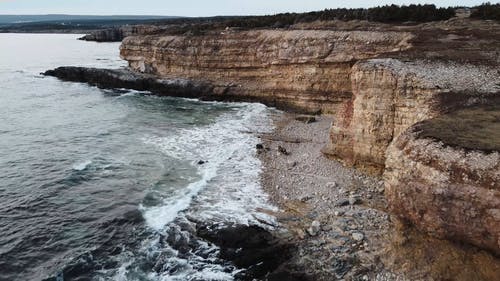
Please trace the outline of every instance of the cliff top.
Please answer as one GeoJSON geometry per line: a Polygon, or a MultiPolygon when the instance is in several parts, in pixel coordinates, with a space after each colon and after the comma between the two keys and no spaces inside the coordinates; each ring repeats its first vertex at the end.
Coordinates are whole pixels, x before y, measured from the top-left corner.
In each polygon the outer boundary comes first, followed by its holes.
{"type": "Polygon", "coordinates": [[[416,129],[420,138],[429,138],[436,139],[449,146],[463,148],[467,150],[476,150],[488,152],[496,151],[500,151],[500,104],[494,104],[494,105],[471,108],[461,110],[432,119],[424,121],[417,125],[416,129]]]}
{"type": "Polygon", "coordinates": [[[421,84],[422,87],[442,89],[443,92],[470,93],[500,93],[500,71],[496,67],[485,65],[478,65],[467,63],[458,63],[451,61],[439,61],[419,60],[403,62],[396,59],[371,59],[361,63],[360,67],[364,69],[370,69],[383,67],[391,70],[400,77],[405,79],[412,78],[417,82],[421,84]]]}

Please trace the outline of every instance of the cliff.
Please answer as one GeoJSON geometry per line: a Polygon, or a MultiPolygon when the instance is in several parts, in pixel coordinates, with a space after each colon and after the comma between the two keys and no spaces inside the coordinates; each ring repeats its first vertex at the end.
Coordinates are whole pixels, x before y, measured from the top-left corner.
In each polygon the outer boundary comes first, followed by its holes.
{"type": "Polygon", "coordinates": [[[439,238],[447,238],[453,241],[467,242],[500,255],[500,112],[497,101],[496,106],[461,110],[416,124],[401,135],[388,149],[385,174],[386,194],[392,212],[404,220],[410,222],[421,230],[439,238]]]}
{"type": "Polygon", "coordinates": [[[410,222],[423,231],[439,237],[472,244],[499,255],[500,204],[498,186],[500,172],[497,141],[498,122],[497,107],[490,108],[487,115],[483,107],[500,103],[499,41],[500,25],[487,22],[456,20],[414,27],[394,27],[385,31],[278,30],[226,31],[197,36],[187,35],[146,35],[125,37],[120,50],[121,57],[129,62],[131,72],[68,68],[48,73],[66,80],[88,82],[101,87],[130,87],[140,90],[148,90],[156,94],[193,97],[213,100],[254,101],[287,110],[336,114],[330,131],[330,140],[323,152],[349,165],[377,175],[384,175],[388,203],[392,212],[400,219],[410,222]],[[454,128],[457,123],[469,126],[443,134],[448,127],[454,128]],[[473,118],[467,124],[465,116],[477,116],[487,119],[473,118]],[[491,129],[474,131],[475,127],[491,129]],[[476,140],[486,139],[486,144],[476,140]]]}
{"type": "Polygon", "coordinates": [[[235,32],[227,31],[217,35],[191,36],[147,36],[127,37],[123,42],[121,48],[121,57],[128,61],[131,68],[137,71],[165,77],[180,77],[205,81],[213,85],[218,93],[241,97],[242,100],[254,100],[278,107],[301,111],[330,113],[336,111],[338,105],[350,97],[352,92],[350,79],[351,67],[358,60],[375,57],[383,53],[403,50],[410,47],[409,41],[412,37],[411,33],[397,32],[331,31],[277,30],[259,30],[255,31],[235,32]]]}
{"type": "Polygon", "coordinates": [[[324,149],[325,153],[334,157],[349,165],[358,167],[370,173],[380,174],[384,171],[386,156],[386,150],[390,143],[399,136],[402,132],[415,123],[461,108],[478,104],[487,104],[498,100],[500,75],[495,67],[482,66],[467,64],[460,64],[449,62],[433,62],[421,61],[403,62],[393,59],[373,59],[359,62],[352,68],[351,77],[353,97],[345,102],[337,112],[335,122],[330,132],[331,143],[324,149]]]}

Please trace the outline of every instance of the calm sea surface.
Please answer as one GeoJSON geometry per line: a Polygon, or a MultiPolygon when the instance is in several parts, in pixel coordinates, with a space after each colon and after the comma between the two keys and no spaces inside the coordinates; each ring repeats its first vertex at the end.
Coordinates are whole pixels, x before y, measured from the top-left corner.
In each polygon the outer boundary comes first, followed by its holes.
{"type": "Polygon", "coordinates": [[[192,100],[157,97],[125,89],[103,90],[80,83],[63,82],[51,77],[40,76],[40,72],[63,65],[90,66],[108,68],[123,67],[127,64],[118,57],[119,44],[77,41],[77,35],[58,35],[0,34],[0,280],[52,280],[57,274],[66,280],[231,280],[239,270],[229,263],[216,260],[218,248],[203,241],[197,241],[197,250],[182,254],[168,243],[183,235],[178,225],[190,218],[215,224],[246,223],[273,219],[256,211],[257,208],[272,209],[259,186],[260,163],[254,154],[258,139],[248,132],[268,131],[271,126],[268,116],[271,110],[260,104],[209,103],[192,100]],[[207,161],[202,165],[198,164],[199,160],[207,161]]]}

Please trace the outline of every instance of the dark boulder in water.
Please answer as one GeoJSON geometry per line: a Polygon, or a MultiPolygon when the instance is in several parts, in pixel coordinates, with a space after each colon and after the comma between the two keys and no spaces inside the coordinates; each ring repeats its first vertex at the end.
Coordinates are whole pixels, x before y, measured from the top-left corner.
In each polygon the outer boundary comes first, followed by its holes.
{"type": "Polygon", "coordinates": [[[105,69],[81,67],[58,67],[58,68],[46,71],[43,75],[48,76],[53,76],[65,81],[78,82],[82,82],[105,89],[115,89],[123,88],[144,91],[149,91],[155,95],[164,96],[184,97],[189,98],[201,98],[212,95],[214,87],[207,83],[185,79],[160,79],[152,75],[137,73],[125,68],[117,69],[105,69]]]}
{"type": "Polygon", "coordinates": [[[197,236],[206,240],[216,245],[220,248],[220,254],[222,259],[230,261],[238,267],[247,269],[237,276],[237,280],[309,280],[304,274],[293,272],[287,269],[286,265],[292,257],[295,248],[294,245],[280,239],[267,230],[258,226],[252,225],[235,225],[221,228],[217,226],[211,226],[203,225],[197,227],[197,236]]]}

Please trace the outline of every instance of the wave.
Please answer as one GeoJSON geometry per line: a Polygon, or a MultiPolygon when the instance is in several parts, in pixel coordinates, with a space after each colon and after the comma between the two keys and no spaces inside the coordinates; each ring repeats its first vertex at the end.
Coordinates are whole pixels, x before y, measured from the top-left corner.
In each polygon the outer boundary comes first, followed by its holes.
{"type": "Polygon", "coordinates": [[[138,237],[139,248],[129,248],[112,258],[116,265],[108,269],[100,270],[96,279],[129,280],[173,281],[204,280],[232,281],[245,270],[221,258],[220,249],[215,245],[197,236],[196,226],[222,227],[235,224],[256,225],[267,228],[277,224],[274,217],[261,213],[261,209],[276,210],[269,202],[259,183],[261,164],[255,155],[255,145],[260,141],[255,135],[247,132],[265,132],[272,129],[267,107],[259,104],[237,104],[231,106],[228,112],[221,114],[212,124],[193,128],[173,128],[167,136],[146,136],[142,139],[143,143],[154,147],[169,158],[174,158],[177,166],[168,174],[183,180],[161,180],[148,191],[140,208],[145,224],[145,236],[138,237]]]}
{"type": "Polygon", "coordinates": [[[88,168],[92,163],[92,161],[91,160],[87,160],[85,161],[76,163],[72,166],[73,170],[78,171],[82,171],[88,168]]]}
{"type": "Polygon", "coordinates": [[[197,216],[202,216],[206,219],[222,219],[229,221],[246,224],[252,221],[256,221],[256,208],[269,209],[275,209],[267,201],[265,193],[261,190],[259,182],[260,162],[255,156],[254,148],[258,141],[255,135],[246,132],[269,130],[271,125],[267,117],[267,109],[264,105],[256,104],[243,104],[236,112],[231,112],[220,116],[214,124],[200,128],[182,129],[168,137],[150,137],[143,140],[146,144],[154,145],[167,155],[180,160],[189,161],[198,169],[199,179],[185,187],[179,187],[176,194],[169,193],[164,199],[160,206],[147,207],[141,206],[148,226],[159,231],[166,225],[174,220],[179,212],[185,210],[196,200],[192,207],[201,211],[197,216]]]}

